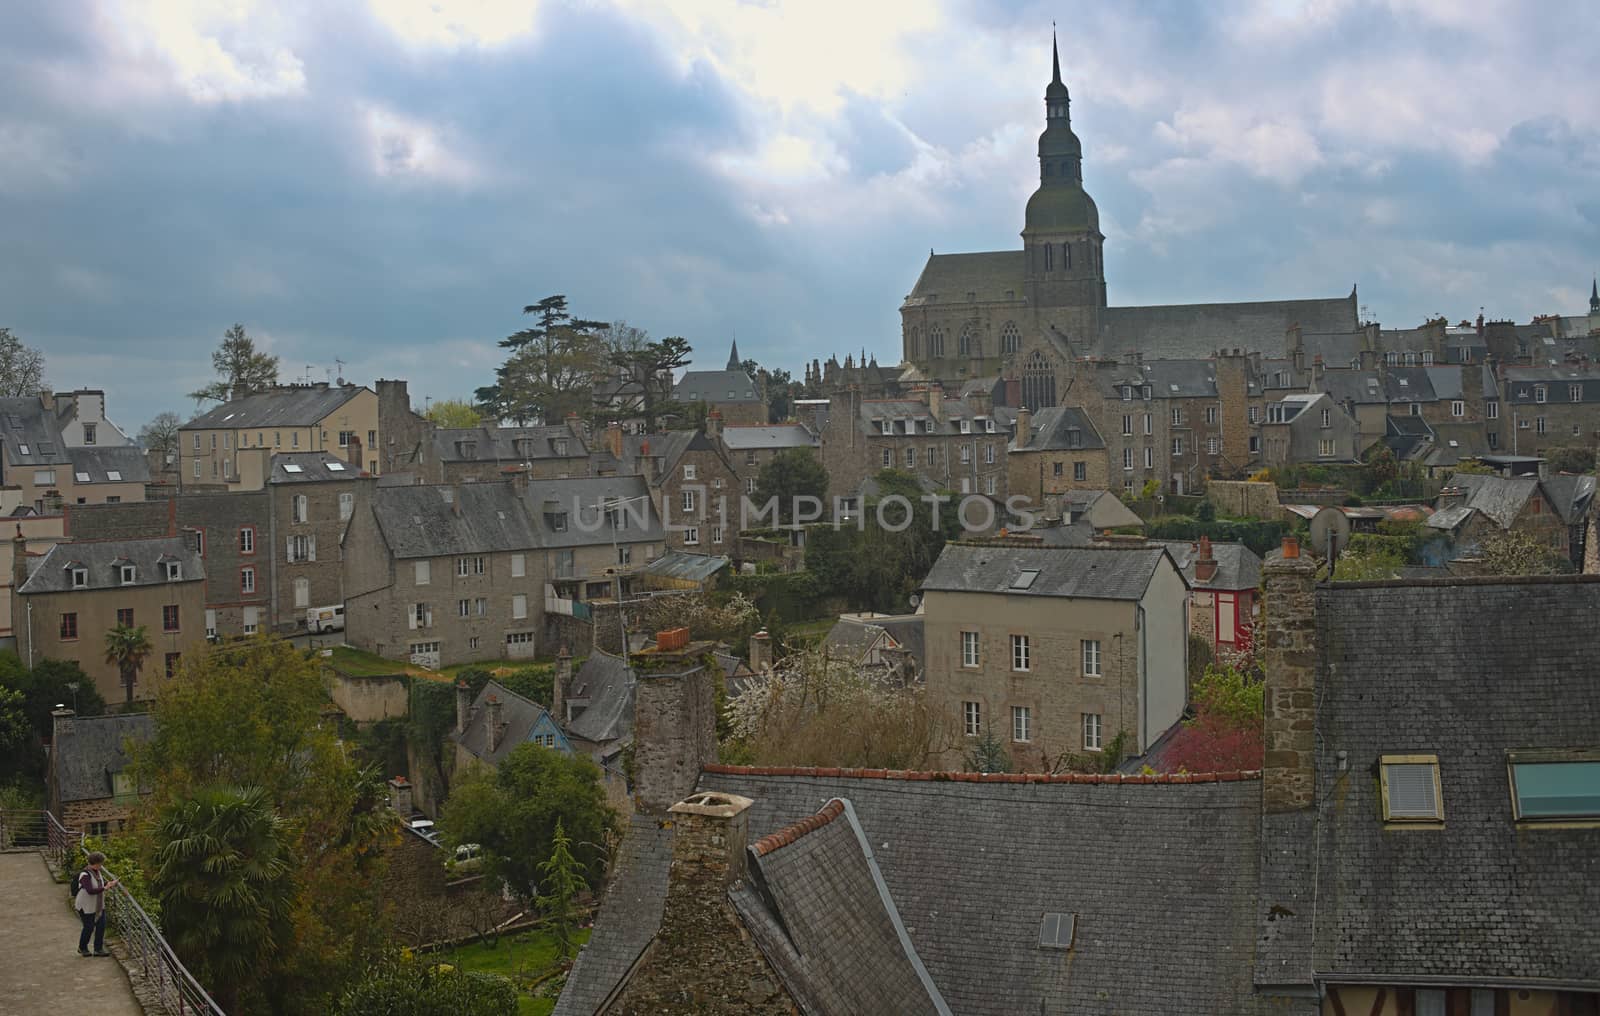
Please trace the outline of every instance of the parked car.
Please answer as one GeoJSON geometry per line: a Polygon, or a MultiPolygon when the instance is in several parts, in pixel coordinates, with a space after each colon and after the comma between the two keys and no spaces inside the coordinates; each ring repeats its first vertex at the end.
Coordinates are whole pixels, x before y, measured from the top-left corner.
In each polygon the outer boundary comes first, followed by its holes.
{"type": "Polygon", "coordinates": [[[312,632],[343,631],[345,627],[345,609],[343,605],[327,606],[309,608],[307,612],[307,631],[312,632]]]}

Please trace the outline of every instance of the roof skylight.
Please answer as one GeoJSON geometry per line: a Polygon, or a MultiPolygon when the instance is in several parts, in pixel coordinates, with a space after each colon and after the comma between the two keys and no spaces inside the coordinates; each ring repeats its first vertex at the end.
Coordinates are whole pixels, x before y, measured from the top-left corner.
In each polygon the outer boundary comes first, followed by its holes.
{"type": "Polygon", "coordinates": [[[1009,588],[1015,590],[1025,590],[1030,589],[1039,574],[1039,570],[1035,569],[1026,569],[1019,572],[1017,576],[1012,582],[1009,588]]]}

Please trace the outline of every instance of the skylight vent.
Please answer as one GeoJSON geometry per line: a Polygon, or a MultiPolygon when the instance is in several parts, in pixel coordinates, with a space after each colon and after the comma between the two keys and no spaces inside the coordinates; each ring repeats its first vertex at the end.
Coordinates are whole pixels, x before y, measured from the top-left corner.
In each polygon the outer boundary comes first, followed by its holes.
{"type": "Polygon", "coordinates": [[[1067,950],[1073,947],[1075,932],[1075,914],[1054,912],[1047,912],[1042,916],[1039,944],[1040,948],[1067,950]]]}
{"type": "Polygon", "coordinates": [[[1009,588],[1013,590],[1029,590],[1039,575],[1039,570],[1035,569],[1026,569],[1021,571],[1011,583],[1009,588]]]}
{"type": "Polygon", "coordinates": [[[298,474],[303,472],[303,467],[298,464],[293,463],[289,463],[284,465],[285,472],[293,474],[298,474]]]}
{"type": "Polygon", "coordinates": [[[326,469],[336,472],[343,471],[347,468],[342,462],[335,460],[331,460],[325,463],[326,469]]]}

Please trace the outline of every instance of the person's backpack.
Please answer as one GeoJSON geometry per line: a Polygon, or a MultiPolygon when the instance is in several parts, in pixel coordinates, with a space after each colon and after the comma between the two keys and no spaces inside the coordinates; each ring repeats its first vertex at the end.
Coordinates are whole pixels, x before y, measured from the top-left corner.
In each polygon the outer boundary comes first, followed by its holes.
{"type": "Polygon", "coordinates": [[[76,908],[76,899],[84,880],[85,876],[89,874],[87,868],[78,870],[71,883],[69,889],[69,898],[72,902],[75,910],[76,908]]]}

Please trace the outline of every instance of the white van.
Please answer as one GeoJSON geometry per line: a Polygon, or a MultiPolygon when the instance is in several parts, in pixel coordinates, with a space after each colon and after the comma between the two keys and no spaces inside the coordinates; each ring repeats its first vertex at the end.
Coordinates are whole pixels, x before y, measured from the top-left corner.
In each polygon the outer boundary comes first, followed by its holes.
{"type": "Polygon", "coordinates": [[[341,631],[345,629],[345,609],[343,605],[308,608],[306,622],[308,632],[314,632],[341,631]]]}

